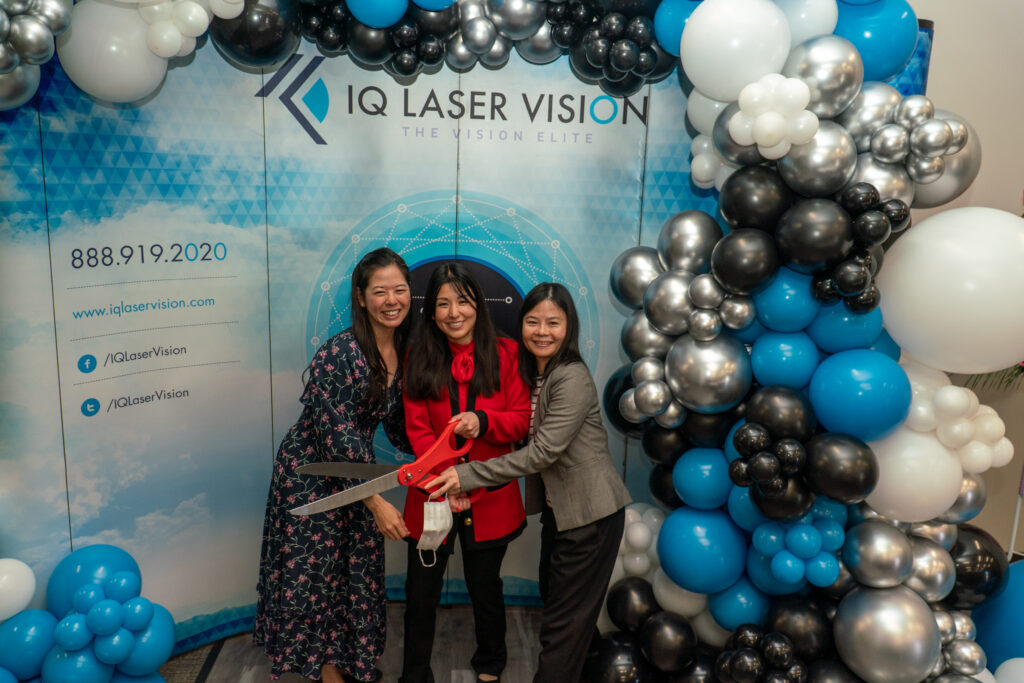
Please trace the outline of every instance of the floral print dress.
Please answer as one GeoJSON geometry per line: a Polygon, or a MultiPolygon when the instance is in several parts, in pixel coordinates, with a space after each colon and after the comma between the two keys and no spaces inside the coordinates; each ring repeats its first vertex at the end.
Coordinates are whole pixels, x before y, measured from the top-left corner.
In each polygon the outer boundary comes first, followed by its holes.
{"type": "Polygon", "coordinates": [[[301,401],[305,405],[300,419],[284,436],[275,460],[263,532],[254,639],[271,657],[271,678],[276,679],[286,671],[317,679],[324,664],[334,664],[358,680],[372,680],[376,663],[385,646],[386,602],[384,579],[384,540],[365,505],[358,503],[306,517],[291,516],[289,509],[327,496],[355,485],[359,480],[300,475],[294,470],[304,464],[327,461],[376,462],[372,442],[377,425],[383,422],[387,436],[398,449],[411,452],[405,433],[399,379],[392,383],[381,406],[368,406],[369,371],[367,362],[350,329],[329,339],[316,353],[308,370],[309,376],[301,401]]]}

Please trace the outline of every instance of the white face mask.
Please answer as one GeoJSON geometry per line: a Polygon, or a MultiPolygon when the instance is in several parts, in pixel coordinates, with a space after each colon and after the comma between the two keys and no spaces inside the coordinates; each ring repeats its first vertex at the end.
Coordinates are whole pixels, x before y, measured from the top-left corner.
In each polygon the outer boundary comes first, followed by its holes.
{"type": "Polygon", "coordinates": [[[453,521],[452,513],[447,500],[424,502],[423,529],[417,547],[419,551],[421,563],[426,567],[433,566],[436,562],[436,552],[433,561],[429,565],[423,561],[423,550],[436,551],[444,541],[452,527],[453,521]]]}

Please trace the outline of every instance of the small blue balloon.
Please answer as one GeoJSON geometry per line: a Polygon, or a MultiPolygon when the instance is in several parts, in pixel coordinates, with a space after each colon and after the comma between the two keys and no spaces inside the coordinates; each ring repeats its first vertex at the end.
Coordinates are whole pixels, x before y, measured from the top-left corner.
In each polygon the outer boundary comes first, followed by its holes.
{"type": "Polygon", "coordinates": [[[733,442],[733,438],[739,427],[746,423],[745,418],[740,418],[730,429],[723,445],[723,451],[727,459],[730,463],[734,460],[738,459],[741,457],[733,442]]]}
{"type": "Polygon", "coordinates": [[[799,273],[783,266],[767,288],[753,295],[757,320],[770,330],[778,332],[797,332],[808,326],[815,318],[821,305],[814,297],[811,284],[812,276],[799,273]]]}
{"type": "Polygon", "coordinates": [[[902,352],[900,348],[884,328],[878,338],[869,348],[876,351],[883,353],[898,362],[902,352]]]}
{"type": "Polygon", "coordinates": [[[838,578],[840,574],[840,566],[838,560],[834,554],[827,552],[822,552],[806,562],[805,572],[807,580],[810,584],[819,587],[824,587],[831,586],[838,578]]]}
{"type": "Polygon", "coordinates": [[[730,517],[742,530],[752,532],[759,526],[769,521],[767,517],[763,514],[750,497],[750,487],[733,486],[729,494],[727,504],[727,510],[730,517]]]}
{"type": "Polygon", "coordinates": [[[710,448],[693,448],[683,453],[673,467],[673,487],[684,503],[691,507],[703,510],[719,508],[727,502],[729,492],[733,486],[728,473],[728,463],[721,449],[710,448]]]}
{"type": "Polygon", "coordinates": [[[413,4],[423,9],[430,11],[439,11],[447,8],[454,4],[456,0],[413,0],[413,4]]]}
{"type": "Polygon", "coordinates": [[[822,536],[816,527],[808,524],[796,524],[787,530],[785,540],[786,549],[802,560],[808,560],[818,554],[822,548],[822,536]]]}
{"type": "Polygon", "coordinates": [[[918,19],[907,0],[879,0],[871,3],[851,3],[846,1],[838,3],[838,18],[834,33],[850,41],[857,49],[862,58],[864,69],[864,81],[885,81],[900,72],[913,56],[918,36],[918,19]]]}
{"type": "Polygon", "coordinates": [[[83,614],[87,613],[92,606],[107,598],[104,587],[99,584],[86,584],[78,588],[74,593],[72,597],[72,605],[75,611],[83,614]]]}
{"type": "Polygon", "coordinates": [[[135,643],[134,635],[125,628],[120,628],[115,633],[97,637],[93,645],[93,649],[96,656],[100,661],[109,664],[118,664],[126,660],[134,649],[135,643]]]}
{"type": "Polygon", "coordinates": [[[812,506],[811,513],[814,520],[827,519],[837,522],[841,528],[847,528],[848,510],[846,505],[822,495],[817,495],[812,506]]]}
{"type": "Polygon", "coordinates": [[[699,0],[662,0],[656,11],[653,19],[656,40],[663,50],[676,57],[680,56],[681,36],[686,22],[699,3],[699,0]]]}
{"type": "Polygon", "coordinates": [[[768,330],[755,318],[752,323],[742,330],[729,330],[730,334],[740,341],[746,344],[751,344],[768,330]]]}
{"type": "Polygon", "coordinates": [[[173,617],[167,609],[160,605],[153,603],[154,615],[149,625],[142,631],[135,633],[135,646],[127,659],[116,666],[119,672],[132,676],[145,676],[156,672],[167,660],[170,656],[175,642],[173,617]]]}
{"type": "Polygon", "coordinates": [[[905,419],[909,411],[912,395],[909,379],[898,363],[882,353],[865,349],[839,352],[820,363],[809,385],[809,397],[819,422],[828,430],[848,434],[867,442],[881,439],[896,429],[905,419]]]}
{"type": "Polygon", "coordinates": [[[752,540],[752,546],[761,553],[771,556],[782,550],[785,546],[786,531],[780,524],[773,522],[768,522],[761,525],[755,529],[752,540]]]}
{"type": "Polygon", "coordinates": [[[789,551],[784,549],[775,554],[771,560],[771,572],[776,579],[785,584],[790,584],[798,582],[805,577],[805,562],[789,551]]]}
{"type": "Polygon", "coordinates": [[[773,574],[771,570],[772,557],[759,552],[754,547],[750,547],[747,555],[746,566],[747,575],[755,586],[763,592],[769,595],[783,595],[795,593],[803,588],[806,584],[806,580],[802,579],[794,583],[785,583],[777,579],[773,574]]]}
{"type": "Polygon", "coordinates": [[[400,20],[408,8],[409,0],[348,0],[347,6],[352,16],[361,23],[373,28],[389,28],[400,20]]]}
{"type": "Polygon", "coordinates": [[[54,632],[55,643],[67,651],[74,651],[82,648],[89,644],[93,637],[92,631],[88,628],[85,614],[75,613],[64,618],[58,623],[54,632]]]}
{"type": "Polygon", "coordinates": [[[18,679],[10,671],[5,668],[0,668],[0,683],[18,683],[18,679]]]}
{"type": "Polygon", "coordinates": [[[845,532],[842,526],[835,521],[830,519],[819,519],[814,522],[814,526],[819,532],[821,539],[821,550],[828,552],[837,552],[843,545],[845,541],[845,532]]]}
{"type": "Polygon", "coordinates": [[[776,332],[766,332],[754,342],[751,352],[751,365],[753,374],[758,383],[764,386],[783,386],[798,390],[807,385],[819,363],[819,350],[810,336],[803,332],[784,333],[776,332]]]}
{"type": "Polygon", "coordinates": [[[46,593],[47,609],[58,618],[66,616],[72,607],[72,598],[76,590],[81,586],[93,583],[103,584],[110,576],[120,571],[130,571],[141,577],[141,573],[135,560],[125,551],[115,546],[98,544],[75,550],[60,561],[49,578],[46,593]]]}
{"type": "Polygon", "coordinates": [[[30,679],[39,675],[45,657],[54,644],[54,631],[57,624],[56,618],[46,610],[28,609],[20,612],[0,623],[0,666],[8,670],[20,680],[30,679]]]}
{"type": "Polygon", "coordinates": [[[123,606],[125,611],[123,626],[132,631],[139,631],[145,629],[149,624],[153,616],[154,612],[153,604],[147,598],[139,596],[126,601],[123,606]]]}
{"type": "Polygon", "coordinates": [[[66,651],[62,648],[55,646],[48,653],[42,667],[42,677],[47,683],[51,682],[64,681],[78,683],[109,683],[115,670],[112,665],[101,663],[95,656],[91,648],[85,648],[71,652],[66,651]]]}
{"type": "Polygon", "coordinates": [[[166,683],[166,679],[158,672],[142,676],[128,676],[117,671],[116,670],[110,683],[166,683]]]}
{"type": "Polygon", "coordinates": [[[139,596],[141,592],[141,577],[131,572],[126,572],[122,571],[116,573],[106,582],[105,587],[106,597],[124,603],[130,599],[139,596]]]}
{"type": "Polygon", "coordinates": [[[724,629],[733,630],[745,623],[763,624],[769,605],[768,597],[754,585],[747,577],[743,576],[734,584],[723,591],[710,595],[708,599],[708,607],[714,620],[724,629]]]}
{"type": "Polygon", "coordinates": [[[98,636],[113,634],[122,626],[124,618],[124,607],[115,600],[106,599],[95,604],[86,615],[88,629],[98,636]]]}
{"type": "Polygon", "coordinates": [[[658,536],[657,550],[663,571],[678,585],[691,592],[708,594],[722,591],[737,581],[743,572],[747,543],[742,531],[733,523],[726,513],[719,510],[698,510],[685,505],[672,511],[664,521],[658,536]]]}
{"type": "Polygon", "coordinates": [[[811,324],[807,327],[806,331],[818,347],[826,353],[833,354],[844,350],[866,348],[872,345],[878,338],[882,329],[882,317],[880,307],[866,313],[853,313],[842,302],[835,304],[822,306],[811,324]]]}
{"type": "Polygon", "coordinates": [[[1008,659],[1019,657],[1024,653],[1024,629],[1021,629],[1021,605],[1024,605],[1024,562],[1017,561],[1009,564],[1006,574],[1006,585],[1005,589],[992,595],[972,610],[971,617],[977,627],[976,641],[983,649],[987,658],[989,671],[994,671],[1008,659]]]}

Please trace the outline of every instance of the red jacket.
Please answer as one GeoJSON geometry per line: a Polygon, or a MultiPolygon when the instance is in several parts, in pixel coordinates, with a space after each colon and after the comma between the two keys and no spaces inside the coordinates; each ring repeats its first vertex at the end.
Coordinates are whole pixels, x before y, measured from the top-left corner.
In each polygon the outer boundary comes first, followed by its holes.
{"type": "MultiPolygon", "coordinates": [[[[530,413],[530,392],[518,371],[518,344],[510,339],[499,338],[497,343],[500,369],[500,388],[491,396],[476,396],[473,410],[484,413],[487,421],[481,419],[481,429],[487,428],[474,442],[466,457],[470,461],[484,461],[510,452],[514,443],[524,438],[528,433],[530,413]]],[[[525,515],[518,482],[513,481],[506,485],[483,493],[461,520],[457,517],[455,523],[472,525],[474,542],[496,541],[517,534],[525,525],[525,515]]],[[[436,440],[454,414],[448,389],[444,388],[437,399],[415,400],[403,395],[407,434],[415,456],[420,457],[436,440]]],[[[409,487],[403,517],[413,538],[420,539],[423,523],[423,505],[428,496],[418,488],[409,487]]],[[[466,410],[468,383],[459,383],[458,413],[466,410]]],[[[447,465],[434,469],[439,473],[447,465]]]]}

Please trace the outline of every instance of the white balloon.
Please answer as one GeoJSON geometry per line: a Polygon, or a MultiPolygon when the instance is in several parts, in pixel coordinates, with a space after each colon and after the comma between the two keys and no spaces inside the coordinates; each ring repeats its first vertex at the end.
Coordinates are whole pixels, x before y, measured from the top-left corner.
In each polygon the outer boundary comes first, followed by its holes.
{"type": "Polygon", "coordinates": [[[729,103],[712,99],[694,87],[687,100],[686,115],[692,126],[700,133],[708,136],[712,134],[714,124],[719,114],[729,103]]]}
{"type": "Polygon", "coordinates": [[[974,430],[974,437],[982,442],[993,445],[1001,439],[1005,434],[1005,424],[999,416],[994,414],[982,414],[977,415],[973,418],[974,430]]]}
{"type": "Polygon", "coordinates": [[[998,683],[996,679],[992,673],[988,669],[984,669],[984,670],[978,673],[974,674],[974,678],[981,683],[998,683]]]}
{"type": "Polygon", "coordinates": [[[941,443],[948,448],[955,449],[965,445],[973,439],[974,435],[974,426],[972,421],[967,419],[956,419],[944,421],[940,420],[936,429],[936,436],[941,443]]]}
{"type": "Polygon", "coordinates": [[[934,404],[937,416],[947,419],[959,418],[967,415],[970,404],[970,397],[962,387],[950,385],[936,389],[932,400],[934,404]]]}
{"type": "Polygon", "coordinates": [[[787,78],[776,87],[772,97],[773,109],[788,116],[794,116],[805,110],[810,102],[810,89],[802,79],[796,78],[787,78]]]}
{"type": "Polygon", "coordinates": [[[767,111],[755,119],[752,131],[754,139],[759,146],[772,147],[779,144],[785,140],[787,133],[787,120],[781,113],[773,111],[767,111]]]}
{"type": "Polygon", "coordinates": [[[789,25],[791,36],[791,46],[795,46],[812,37],[833,33],[838,21],[838,6],[836,0],[774,0],[786,16],[789,25]]]}
{"type": "Polygon", "coordinates": [[[150,25],[147,32],[147,44],[154,54],[165,59],[176,56],[183,46],[183,36],[179,29],[169,20],[158,20],[150,25]]]}
{"type": "Polygon", "coordinates": [[[938,424],[934,409],[931,401],[915,398],[911,404],[909,412],[904,424],[908,428],[918,432],[929,432],[935,430],[938,424]]]}
{"type": "Polygon", "coordinates": [[[925,365],[916,360],[904,351],[900,357],[899,363],[906,373],[911,382],[912,388],[919,386],[927,389],[927,395],[929,399],[938,388],[950,385],[951,381],[945,373],[925,365]]]}
{"type": "Polygon", "coordinates": [[[625,518],[625,526],[628,526],[633,523],[638,522],[642,519],[643,511],[638,509],[633,505],[629,505],[624,512],[625,518]]]}
{"type": "Polygon", "coordinates": [[[627,553],[622,556],[622,560],[623,568],[626,574],[632,576],[641,576],[647,573],[651,567],[650,559],[646,552],[640,552],[636,553],[627,553]]]}
{"type": "Polygon", "coordinates": [[[740,145],[750,145],[754,143],[753,131],[753,127],[755,119],[743,112],[742,110],[732,116],[727,125],[729,134],[736,143],[740,145]]]}
{"type": "Polygon", "coordinates": [[[992,467],[994,459],[994,451],[990,446],[980,441],[973,440],[956,449],[957,456],[960,460],[963,470],[966,472],[974,474],[980,474],[986,471],[992,467]]]}
{"type": "Polygon", "coordinates": [[[173,21],[185,37],[198,37],[208,29],[210,19],[205,8],[192,0],[180,0],[174,5],[173,21]]]}
{"type": "Polygon", "coordinates": [[[224,19],[232,19],[238,17],[244,9],[244,2],[235,2],[232,0],[210,0],[210,10],[214,16],[224,19]]]}
{"type": "Polygon", "coordinates": [[[806,144],[812,140],[817,132],[820,124],[818,117],[811,111],[805,110],[798,113],[788,121],[787,137],[790,143],[794,145],[799,145],[806,144]]]}
{"type": "Polygon", "coordinates": [[[704,134],[698,134],[692,141],[690,147],[691,154],[696,157],[698,155],[706,153],[709,154],[713,154],[714,150],[713,141],[710,135],[704,134]]]}
{"type": "Polygon", "coordinates": [[[196,38],[184,36],[182,36],[181,47],[175,56],[186,56],[192,53],[196,47],[196,38]]]}
{"type": "Polygon", "coordinates": [[[992,467],[1002,467],[1009,463],[1012,459],[1014,454],[1014,446],[1005,436],[992,447],[993,455],[992,467]]]}
{"type": "Polygon", "coordinates": [[[627,547],[634,552],[646,551],[650,545],[652,537],[651,530],[642,519],[633,523],[625,528],[624,535],[627,547]]]}
{"type": "Polygon", "coordinates": [[[721,166],[715,155],[708,153],[702,153],[694,156],[690,164],[690,169],[691,177],[699,187],[702,183],[709,187],[713,182],[721,166]]]}
{"type": "Polygon", "coordinates": [[[708,595],[691,592],[675,584],[660,567],[656,570],[652,584],[653,592],[658,605],[667,611],[673,612],[687,618],[693,617],[707,609],[708,595]]]}
{"type": "Polygon", "coordinates": [[[998,667],[994,674],[997,683],[1019,683],[1024,680],[1024,657],[1018,657],[1006,660],[998,667]]]}
{"type": "Polygon", "coordinates": [[[147,45],[147,32],[149,27],[134,8],[109,4],[92,0],[80,0],[72,10],[72,26],[57,39],[57,51],[62,67],[72,82],[87,93],[98,99],[110,102],[134,102],[151,95],[161,84],[167,72],[167,60],[155,55],[147,45]]]}
{"type": "Polygon", "coordinates": [[[922,434],[902,426],[889,436],[869,444],[878,461],[879,467],[878,484],[866,500],[869,506],[886,517],[906,522],[923,522],[942,514],[956,501],[962,485],[963,471],[958,457],[938,441],[933,434],[922,434]]]}
{"type": "Polygon", "coordinates": [[[738,165],[727,163],[723,163],[719,168],[713,184],[716,189],[720,191],[726,181],[739,167],[738,165]]]}
{"type": "Polygon", "coordinates": [[[744,86],[764,75],[781,71],[790,50],[790,32],[786,17],[780,8],[769,0],[703,0],[687,19],[681,38],[680,57],[684,71],[695,87],[710,97],[722,101],[734,101],[744,86]]]}
{"type": "Polygon", "coordinates": [[[27,564],[19,560],[11,558],[0,559],[0,623],[25,609],[31,601],[35,593],[36,581],[33,571],[27,564]]]}
{"type": "Polygon", "coordinates": [[[170,21],[172,19],[174,7],[173,3],[167,0],[161,0],[158,2],[153,2],[139,3],[138,11],[143,20],[150,24],[162,20],[166,20],[170,21]]]}
{"type": "Polygon", "coordinates": [[[788,154],[792,147],[792,145],[788,140],[784,140],[772,146],[767,146],[759,144],[758,149],[759,153],[766,159],[779,159],[788,154]]]}
{"type": "Polygon", "coordinates": [[[876,280],[882,293],[881,307],[887,330],[898,345],[926,365],[946,371],[966,374],[985,373],[1009,367],[1024,358],[1024,316],[1017,314],[1024,291],[1024,220],[1012,213],[990,208],[965,207],[949,210],[930,216],[900,237],[886,254],[885,263],[876,280]]]}
{"type": "Polygon", "coordinates": [[[714,619],[709,610],[705,610],[691,619],[691,624],[697,637],[703,642],[718,648],[723,647],[728,639],[732,632],[721,627],[714,619]]]}
{"type": "Polygon", "coordinates": [[[771,91],[759,80],[743,87],[738,96],[738,103],[741,110],[744,114],[754,118],[769,111],[771,107],[771,91]]]}
{"type": "Polygon", "coordinates": [[[651,530],[655,534],[658,532],[666,517],[666,513],[659,508],[651,507],[651,508],[643,512],[642,518],[644,522],[651,530]]]}

